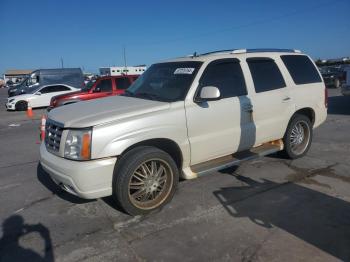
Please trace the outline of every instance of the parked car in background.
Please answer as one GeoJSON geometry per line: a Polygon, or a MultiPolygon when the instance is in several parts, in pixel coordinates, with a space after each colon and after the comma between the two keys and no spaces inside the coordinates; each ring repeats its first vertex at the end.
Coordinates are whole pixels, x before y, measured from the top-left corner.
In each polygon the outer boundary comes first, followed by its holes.
{"type": "Polygon", "coordinates": [[[341,87],[341,86],[345,79],[345,74],[343,70],[339,67],[329,66],[325,67],[321,67],[320,70],[321,73],[325,83],[327,87],[332,87],[337,88],[341,87]]]}
{"type": "Polygon", "coordinates": [[[350,96],[350,64],[349,66],[344,68],[344,71],[346,75],[345,76],[345,81],[342,86],[341,91],[344,96],[350,96]]]}
{"type": "Polygon", "coordinates": [[[95,82],[91,82],[87,84],[84,88],[79,91],[72,93],[65,94],[53,97],[50,103],[50,109],[63,105],[75,103],[81,101],[89,100],[99,98],[123,94],[128,87],[140,76],[138,75],[123,75],[119,76],[109,76],[98,78],[95,82]]]}
{"type": "Polygon", "coordinates": [[[8,90],[8,96],[10,97],[31,92],[34,88],[38,88],[44,86],[50,85],[61,84],[75,88],[82,88],[84,85],[84,77],[81,68],[61,68],[59,69],[40,69],[35,71],[27,78],[21,83],[15,86],[10,87],[8,90]]]}
{"type": "Polygon", "coordinates": [[[6,105],[7,110],[13,110],[22,111],[27,110],[29,104],[33,108],[48,107],[53,96],[67,93],[72,92],[80,90],[69,85],[59,84],[55,84],[53,85],[42,86],[40,87],[34,86],[26,90],[26,94],[16,95],[18,96],[8,97],[6,105]]]}
{"type": "Polygon", "coordinates": [[[43,168],[61,188],[72,194],[88,199],[103,197],[112,195],[118,204],[131,215],[146,214],[165,205],[173,197],[180,175],[185,179],[192,179],[204,174],[238,164],[242,161],[273,153],[282,150],[291,159],[302,157],[309,151],[313,135],[313,130],[325,121],[327,114],[327,92],[321,76],[312,60],[305,55],[293,50],[255,50],[223,51],[185,57],[154,64],[122,95],[63,106],[49,112],[46,124],[46,137],[40,148],[40,161],[43,168]]]}

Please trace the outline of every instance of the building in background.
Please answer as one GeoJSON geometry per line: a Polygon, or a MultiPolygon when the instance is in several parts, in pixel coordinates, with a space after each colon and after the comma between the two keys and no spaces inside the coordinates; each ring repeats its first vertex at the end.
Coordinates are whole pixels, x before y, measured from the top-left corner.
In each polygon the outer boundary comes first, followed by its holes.
{"type": "Polygon", "coordinates": [[[10,81],[13,83],[21,82],[23,80],[29,76],[33,71],[34,70],[23,70],[13,69],[11,70],[7,70],[4,75],[4,80],[6,84],[9,80],[10,81]]]}
{"type": "Polygon", "coordinates": [[[140,75],[146,70],[146,66],[145,65],[141,65],[139,66],[130,66],[124,67],[126,66],[116,67],[103,67],[99,68],[99,71],[101,76],[109,76],[128,75],[140,75]]]}

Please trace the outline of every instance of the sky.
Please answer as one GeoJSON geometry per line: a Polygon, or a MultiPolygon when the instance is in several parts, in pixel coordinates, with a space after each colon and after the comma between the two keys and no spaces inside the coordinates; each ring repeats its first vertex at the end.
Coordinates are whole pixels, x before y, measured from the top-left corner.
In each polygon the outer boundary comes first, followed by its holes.
{"type": "Polygon", "coordinates": [[[8,69],[60,68],[62,58],[64,67],[80,67],[84,70],[97,73],[99,67],[124,65],[123,54],[125,46],[127,65],[151,64],[165,59],[192,54],[224,49],[243,48],[286,48],[299,49],[315,58],[326,58],[350,57],[350,0],[247,0],[215,1],[203,0],[199,1],[181,0],[172,1],[106,0],[14,0],[0,0],[0,75],[8,69]]]}

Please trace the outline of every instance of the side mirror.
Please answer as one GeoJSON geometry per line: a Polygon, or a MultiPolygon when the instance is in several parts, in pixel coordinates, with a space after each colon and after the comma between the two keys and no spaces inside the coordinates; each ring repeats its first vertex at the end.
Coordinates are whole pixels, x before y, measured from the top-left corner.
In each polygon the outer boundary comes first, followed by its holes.
{"type": "Polygon", "coordinates": [[[101,89],[97,87],[98,88],[96,88],[92,91],[95,93],[101,92],[101,89]]]}
{"type": "Polygon", "coordinates": [[[213,86],[206,86],[202,88],[199,97],[195,100],[197,100],[196,102],[210,101],[219,100],[221,96],[220,91],[217,87],[213,86]]]}
{"type": "Polygon", "coordinates": [[[35,93],[35,95],[39,95],[39,97],[42,93],[39,91],[35,93]]]}

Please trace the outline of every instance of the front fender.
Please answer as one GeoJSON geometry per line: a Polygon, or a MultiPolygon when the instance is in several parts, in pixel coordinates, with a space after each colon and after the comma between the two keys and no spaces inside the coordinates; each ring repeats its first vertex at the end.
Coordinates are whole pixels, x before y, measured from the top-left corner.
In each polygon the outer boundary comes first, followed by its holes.
{"type": "Polygon", "coordinates": [[[182,153],[184,161],[183,163],[185,166],[190,158],[190,148],[187,136],[186,118],[185,115],[184,108],[179,107],[178,110],[174,109],[170,110],[165,113],[152,113],[149,115],[126,120],[116,123],[111,123],[93,128],[92,143],[92,157],[94,159],[121,155],[126,149],[140,142],[152,139],[168,139],[174,141],[179,147],[182,153]]]}

